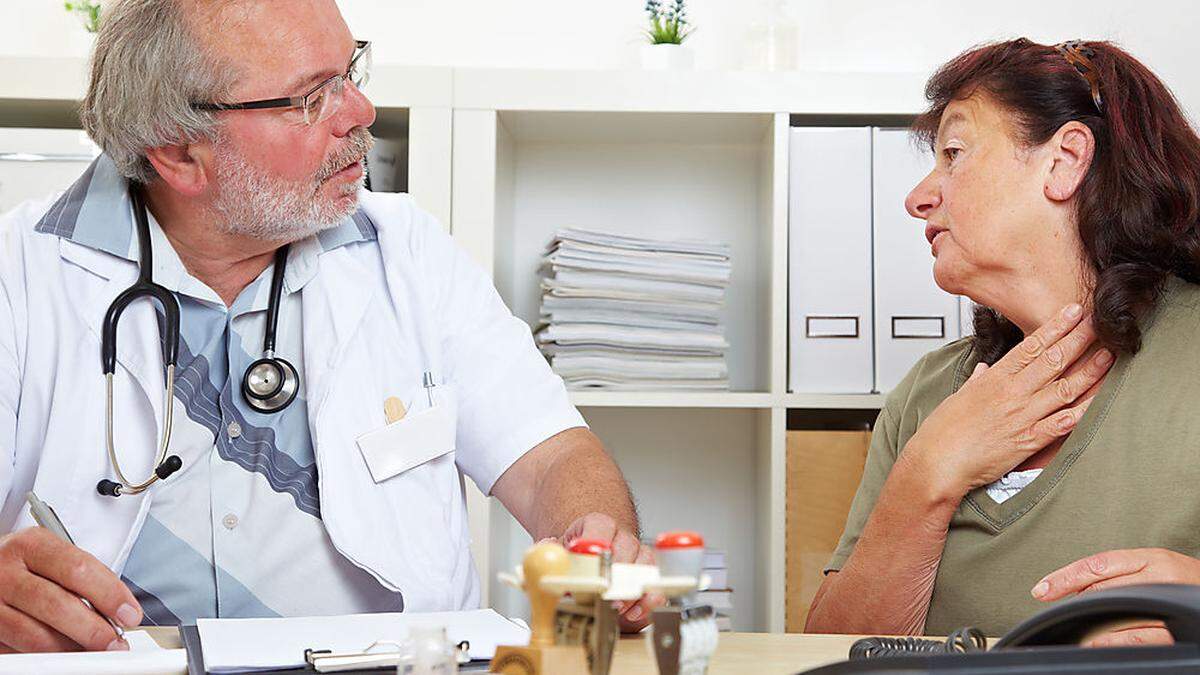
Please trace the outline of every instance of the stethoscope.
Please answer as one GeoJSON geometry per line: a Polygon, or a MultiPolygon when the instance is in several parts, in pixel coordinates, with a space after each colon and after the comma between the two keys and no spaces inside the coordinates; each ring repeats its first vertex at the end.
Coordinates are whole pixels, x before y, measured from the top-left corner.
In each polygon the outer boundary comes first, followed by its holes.
{"type": "MultiPolygon", "coordinates": [[[[147,210],[140,190],[132,187],[129,192],[137,227],[139,251],[139,277],[135,283],[118,295],[106,311],[102,327],[101,344],[102,369],[106,379],[106,441],[108,456],[118,480],[101,479],[96,486],[100,495],[115,497],[125,494],[138,494],[159,480],[164,480],[182,468],[182,460],[176,455],[167,456],[172,430],[175,372],[180,340],[180,306],[173,293],[152,280],[153,263],[147,210]],[[128,479],[121,469],[115,449],[113,434],[113,383],[116,361],[116,335],[120,315],[129,304],[143,296],[157,301],[164,313],[162,349],[166,371],[163,407],[164,424],[152,474],[146,480],[136,483],[128,479]]],[[[292,364],[274,354],[280,300],[288,251],[286,244],[276,250],[264,338],[263,357],[251,363],[243,377],[241,387],[244,400],[254,410],[267,414],[283,410],[295,399],[299,386],[299,373],[292,364]]]]}

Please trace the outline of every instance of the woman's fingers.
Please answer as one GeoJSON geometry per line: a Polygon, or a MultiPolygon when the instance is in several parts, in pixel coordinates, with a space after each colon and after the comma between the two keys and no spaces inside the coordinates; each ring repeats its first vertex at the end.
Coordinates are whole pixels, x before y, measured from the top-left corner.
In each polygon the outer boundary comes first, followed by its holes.
{"type": "Polygon", "coordinates": [[[1067,435],[1075,428],[1094,399],[1095,396],[1081,400],[1077,405],[1060,410],[1034,424],[1030,429],[1028,438],[1024,439],[1023,445],[1035,452],[1045,447],[1057,439],[1067,435]]]}
{"type": "Polygon", "coordinates": [[[1094,396],[1099,383],[1111,367],[1114,361],[1113,354],[1106,349],[1102,349],[1082,360],[1078,367],[1071,368],[1064,376],[1052,382],[1033,396],[1034,409],[1045,415],[1049,415],[1054,412],[1085,398],[1090,398],[1094,396]]]}
{"type": "Polygon", "coordinates": [[[976,379],[988,370],[989,366],[984,362],[977,363],[967,381],[969,382],[976,379]]]}
{"type": "Polygon", "coordinates": [[[1039,358],[1053,345],[1067,335],[1079,324],[1083,314],[1082,306],[1076,303],[1065,307],[1059,314],[1025,338],[1022,342],[1012,349],[995,364],[1000,367],[1008,374],[1018,375],[1039,358]]]}
{"type": "Polygon", "coordinates": [[[1064,336],[1046,348],[1041,355],[1028,365],[1017,377],[1029,392],[1036,391],[1052,383],[1071,367],[1092,345],[1096,337],[1090,316],[1081,321],[1064,336]]]}
{"type": "Polygon", "coordinates": [[[1131,646],[1162,645],[1174,645],[1174,639],[1166,626],[1161,624],[1157,626],[1145,626],[1111,631],[1084,643],[1082,646],[1096,648],[1131,646]]]}

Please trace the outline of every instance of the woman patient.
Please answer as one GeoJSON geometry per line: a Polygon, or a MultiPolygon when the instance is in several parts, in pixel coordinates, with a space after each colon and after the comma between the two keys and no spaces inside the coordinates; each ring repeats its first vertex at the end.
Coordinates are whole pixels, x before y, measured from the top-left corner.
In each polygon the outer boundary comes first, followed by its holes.
{"type": "MultiPolygon", "coordinates": [[[[1114,586],[1160,582],[1200,583],[1200,193],[1200,142],[1168,89],[1143,64],[1108,42],[1075,42],[1046,47],[1023,39],[975,48],[943,66],[926,85],[931,108],[915,122],[915,131],[936,152],[936,167],[907,197],[908,212],[926,221],[938,286],[976,300],[975,335],[925,356],[887,399],[876,425],[863,477],[846,528],[809,615],[808,631],[880,634],[943,634],[968,624],[998,636],[1054,600],[1114,586]]],[[[1093,645],[1170,641],[1162,624],[1144,622],[1100,635],[1093,645]]]]}

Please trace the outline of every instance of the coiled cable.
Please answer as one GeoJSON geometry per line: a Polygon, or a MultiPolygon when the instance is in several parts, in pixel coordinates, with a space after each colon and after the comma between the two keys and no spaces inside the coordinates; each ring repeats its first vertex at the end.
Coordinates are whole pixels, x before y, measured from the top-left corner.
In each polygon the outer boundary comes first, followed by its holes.
{"type": "Polygon", "coordinates": [[[963,627],[951,633],[944,641],[907,637],[894,638],[876,637],[860,639],[850,647],[849,659],[863,659],[924,654],[955,653],[986,651],[988,642],[982,631],[974,627],[963,627]]]}

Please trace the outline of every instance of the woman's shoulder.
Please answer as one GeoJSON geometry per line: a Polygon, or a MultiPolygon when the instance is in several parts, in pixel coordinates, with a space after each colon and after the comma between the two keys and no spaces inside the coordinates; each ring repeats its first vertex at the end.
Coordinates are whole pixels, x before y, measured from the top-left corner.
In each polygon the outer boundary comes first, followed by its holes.
{"type": "Polygon", "coordinates": [[[885,396],[884,411],[897,423],[906,418],[918,417],[923,419],[943,400],[959,388],[968,378],[979,359],[974,336],[968,336],[947,344],[922,356],[896,387],[885,396]]]}

